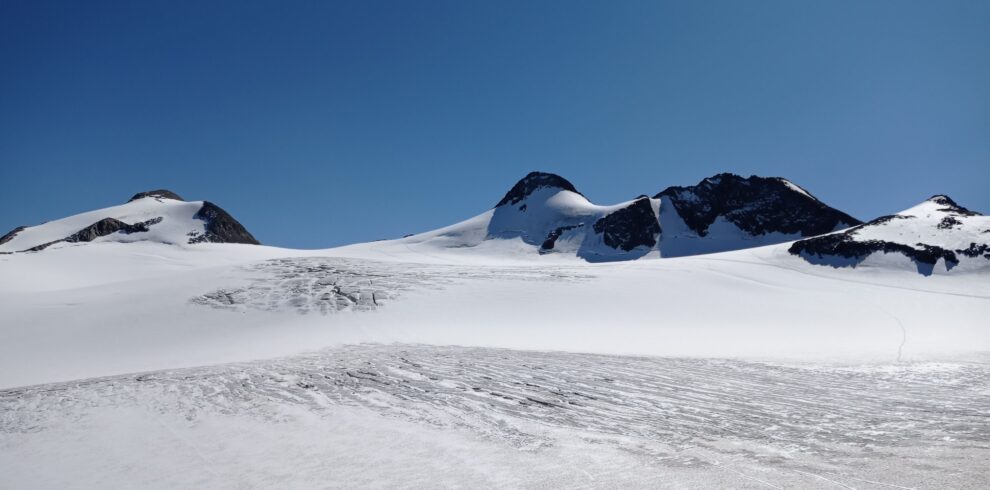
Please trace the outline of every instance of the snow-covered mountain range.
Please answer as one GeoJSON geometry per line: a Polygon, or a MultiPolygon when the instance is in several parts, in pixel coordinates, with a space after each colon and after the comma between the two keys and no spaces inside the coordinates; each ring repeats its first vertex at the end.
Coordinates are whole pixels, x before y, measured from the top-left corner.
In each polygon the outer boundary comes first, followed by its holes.
{"type": "Polygon", "coordinates": [[[733,174],[719,174],[691,187],[670,187],[651,197],[642,195],[632,200],[612,205],[593,204],[567,180],[555,174],[532,172],[516,183],[492,209],[469,220],[441,229],[404,238],[403,245],[444,249],[476,249],[488,254],[549,254],[575,256],[590,262],[622,261],[647,257],[677,257],[736,250],[791,241],[858,225],[860,221],[825,204],[800,187],[782,178],[741,177],[733,174]]]}
{"type": "Polygon", "coordinates": [[[990,261],[984,260],[990,237],[990,226],[983,215],[958,206],[947,197],[939,195],[911,209],[866,223],[823,203],[807,191],[786,179],[720,174],[688,187],[669,187],[652,197],[645,196],[610,206],[593,204],[566,179],[553,174],[532,172],[514,185],[493,209],[455,225],[395,240],[349,247],[366,250],[406,249],[439,254],[522,257],[531,256],[576,257],[588,262],[611,262],[653,257],[666,258],[702,255],[796,242],[789,250],[816,265],[880,267],[911,270],[930,275],[938,258],[949,261],[939,271],[949,272],[960,263],[966,264],[961,270],[990,268],[990,261]],[[900,227],[896,232],[883,234],[883,246],[870,236],[879,225],[900,227]],[[871,239],[869,246],[849,245],[871,239]],[[891,254],[910,259],[897,261],[891,254]],[[828,248],[827,243],[846,243],[828,248]]]}
{"type": "Polygon", "coordinates": [[[228,213],[206,201],[187,202],[165,190],[140,193],[125,204],[15,230],[0,238],[0,488],[131,487],[326,486],[383,486],[540,487],[581,486],[656,486],[718,488],[832,488],[834,482],[885,482],[875,488],[985,488],[988,356],[990,349],[990,222],[941,195],[900,213],[862,223],[784,179],[722,175],[614,205],[593,204],[562,176],[534,172],[518,182],[488,211],[451,226],[402,238],[320,250],[295,250],[262,245],[228,213]],[[480,460],[500,466],[491,476],[473,470],[480,460]]]}
{"type": "MultiPolygon", "coordinates": [[[[793,242],[787,250],[813,264],[837,267],[873,266],[915,269],[925,276],[940,271],[990,268],[990,218],[960,206],[946,196],[938,195],[910,209],[864,223],[822,202],[803,188],[783,178],[747,177],[724,173],[703,180],[695,186],[671,186],[651,197],[645,195],[614,205],[594,205],[569,180],[554,174],[533,171],[517,182],[492,209],[473,218],[445,228],[388,241],[355,245],[350,248],[384,250],[396,247],[447,253],[489,255],[507,257],[541,256],[574,257],[590,262],[624,261],[648,257],[667,258],[715,253],[793,242]]],[[[209,201],[187,202],[168,189],[137,193],[123,205],[83,213],[35,226],[16,228],[0,238],[0,253],[38,252],[49,248],[95,242],[151,242],[179,245],[206,243],[259,243],[234,217],[209,201]]]]}
{"type": "MultiPolygon", "coordinates": [[[[648,257],[665,258],[700,255],[794,242],[787,250],[813,264],[837,267],[873,266],[915,269],[926,276],[938,271],[982,269],[990,266],[990,225],[987,217],[956,204],[949,197],[938,195],[910,209],[865,223],[822,202],[803,188],[781,177],[746,177],[725,173],[704,179],[695,186],[671,186],[651,197],[645,195],[614,205],[594,205],[569,180],[554,174],[533,171],[517,182],[491,210],[455,225],[394,240],[355,245],[349,248],[381,251],[396,247],[445,254],[511,257],[541,256],[574,257],[589,262],[624,261],[648,257]]],[[[123,205],[83,213],[31,227],[18,227],[0,238],[0,253],[29,252],[93,242],[150,242],[178,245],[206,243],[259,243],[234,217],[209,201],[187,202],[168,189],[138,193],[123,205]]]]}
{"type": "Polygon", "coordinates": [[[87,212],[33,226],[20,226],[0,237],[0,253],[41,251],[48,248],[88,242],[127,242],[148,241],[169,244],[224,243],[259,244],[257,240],[235,219],[220,207],[208,201],[187,202],[173,192],[166,190],[154,190],[136,194],[125,204],[87,212]]]}

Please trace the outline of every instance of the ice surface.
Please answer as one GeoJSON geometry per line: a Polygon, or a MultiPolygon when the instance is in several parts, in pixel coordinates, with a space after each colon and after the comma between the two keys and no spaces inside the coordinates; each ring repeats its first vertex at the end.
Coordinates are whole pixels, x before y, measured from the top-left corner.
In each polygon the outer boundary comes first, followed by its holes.
{"type": "Polygon", "coordinates": [[[855,366],[774,364],[713,359],[660,358],[411,345],[359,345],[270,361],[156,372],[0,391],[0,488],[173,487],[432,487],[436,486],[638,488],[980,488],[990,485],[986,462],[990,454],[990,374],[986,362],[912,363],[855,366]]]}

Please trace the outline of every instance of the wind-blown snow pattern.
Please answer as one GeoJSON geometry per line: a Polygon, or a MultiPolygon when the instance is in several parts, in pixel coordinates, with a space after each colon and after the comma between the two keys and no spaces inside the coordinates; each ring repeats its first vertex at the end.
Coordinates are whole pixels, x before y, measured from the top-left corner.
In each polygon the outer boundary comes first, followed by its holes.
{"type": "Polygon", "coordinates": [[[100,486],[123,482],[134,487],[246,487],[273,482],[286,487],[364,487],[795,488],[980,488],[988,482],[983,459],[990,448],[990,404],[987,365],[958,363],[912,363],[895,367],[786,365],[725,360],[652,358],[415,345],[360,345],[270,361],[139,374],[0,391],[0,482],[33,487],[100,486]],[[34,453],[48,454],[47,471],[33,472],[34,453]]]}
{"type": "Polygon", "coordinates": [[[444,228],[403,238],[322,250],[294,250],[198,237],[237,237],[240,231],[205,202],[186,202],[166,191],[143,192],[126,204],[22,229],[0,237],[0,268],[0,488],[198,488],[314,487],[437,488],[988,488],[990,394],[990,268],[986,250],[987,218],[940,196],[891,217],[837,231],[850,223],[789,181],[721,177],[699,189],[605,206],[594,205],[569,182],[551,174],[530,174],[486,213],[444,228]],[[828,267],[841,253],[864,248],[853,267],[828,267]],[[764,189],[745,199],[727,199],[715,190],[747,195],[746,185],[764,189]],[[778,212],[777,206],[795,202],[810,213],[778,212]],[[929,271],[916,264],[930,253],[938,257],[929,271]],[[758,242],[803,239],[752,248],[758,242]]]}

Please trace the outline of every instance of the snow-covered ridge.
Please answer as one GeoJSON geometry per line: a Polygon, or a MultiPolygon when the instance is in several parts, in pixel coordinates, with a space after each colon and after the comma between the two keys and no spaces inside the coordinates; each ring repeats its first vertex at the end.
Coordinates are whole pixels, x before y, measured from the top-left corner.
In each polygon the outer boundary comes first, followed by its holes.
{"type": "Polygon", "coordinates": [[[790,253],[800,256],[812,263],[837,267],[856,267],[868,260],[876,261],[883,259],[887,262],[898,257],[905,258],[914,264],[919,272],[926,275],[951,270],[959,266],[965,270],[990,268],[990,218],[964,208],[947,196],[937,195],[919,204],[896,214],[882,217],[844,231],[795,242],[789,249],[790,253]]]}
{"type": "Polygon", "coordinates": [[[225,211],[209,201],[185,201],[175,193],[165,190],[138,193],[125,204],[87,212],[35,226],[17,228],[0,238],[0,252],[4,253],[41,251],[50,248],[90,242],[124,242],[151,241],[160,243],[185,245],[205,242],[258,244],[257,240],[238,222],[225,211]]]}
{"type": "MultiPolygon", "coordinates": [[[[592,262],[638,259],[644,257],[674,257],[728,251],[782,243],[853,226],[861,222],[825,204],[800,187],[782,178],[742,177],[731,174],[719,174],[691,187],[671,187],[651,198],[645,195],[611,206],[595,205],[562,176],[533,171],[515,184],[491,211],[456,225],[394,241],[395,245],[420,249],[433,248],[435,252],[466,251],[496,255],[577,257],[592,262]]],[[[388,248],[389,243],[377,243],[375,247],[388,248]]]]}
{"type": "Polygon", "coordinates": [[[539,253],[571,253],[592,262],[639,258],[655,248],[660,229],[657,213],[658,203],[645,196],[612,206],[602,206],[594,204],[576,190],[572,184],[559,176],[533,172],[517,183],[496,206],[487,225],[485,240],[519,240],[538,249],[539,253]]]}

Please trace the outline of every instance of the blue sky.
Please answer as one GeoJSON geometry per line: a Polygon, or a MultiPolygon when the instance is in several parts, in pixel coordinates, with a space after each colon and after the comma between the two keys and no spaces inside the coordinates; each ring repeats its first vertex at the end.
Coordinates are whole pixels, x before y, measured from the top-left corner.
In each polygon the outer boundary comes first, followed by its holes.
{"type": "Polygon", "coordinates": [[[560,173],[593,201],[609,204],[724,172],[788,177],[832,205],[863,219],[898,211],[939,192],[971,208],[990,213],[990,2],[820,1],[551,2],[547,1],[159,2],[64,2],[3,0],[0,13],[0,231],[119,203],[138,191],[165,187],[189,199],[210,199],[228,210],[266,244],[311,248],[399,236],[449,224],[489,209],[518,178],[535,169],[560,173]]]}

